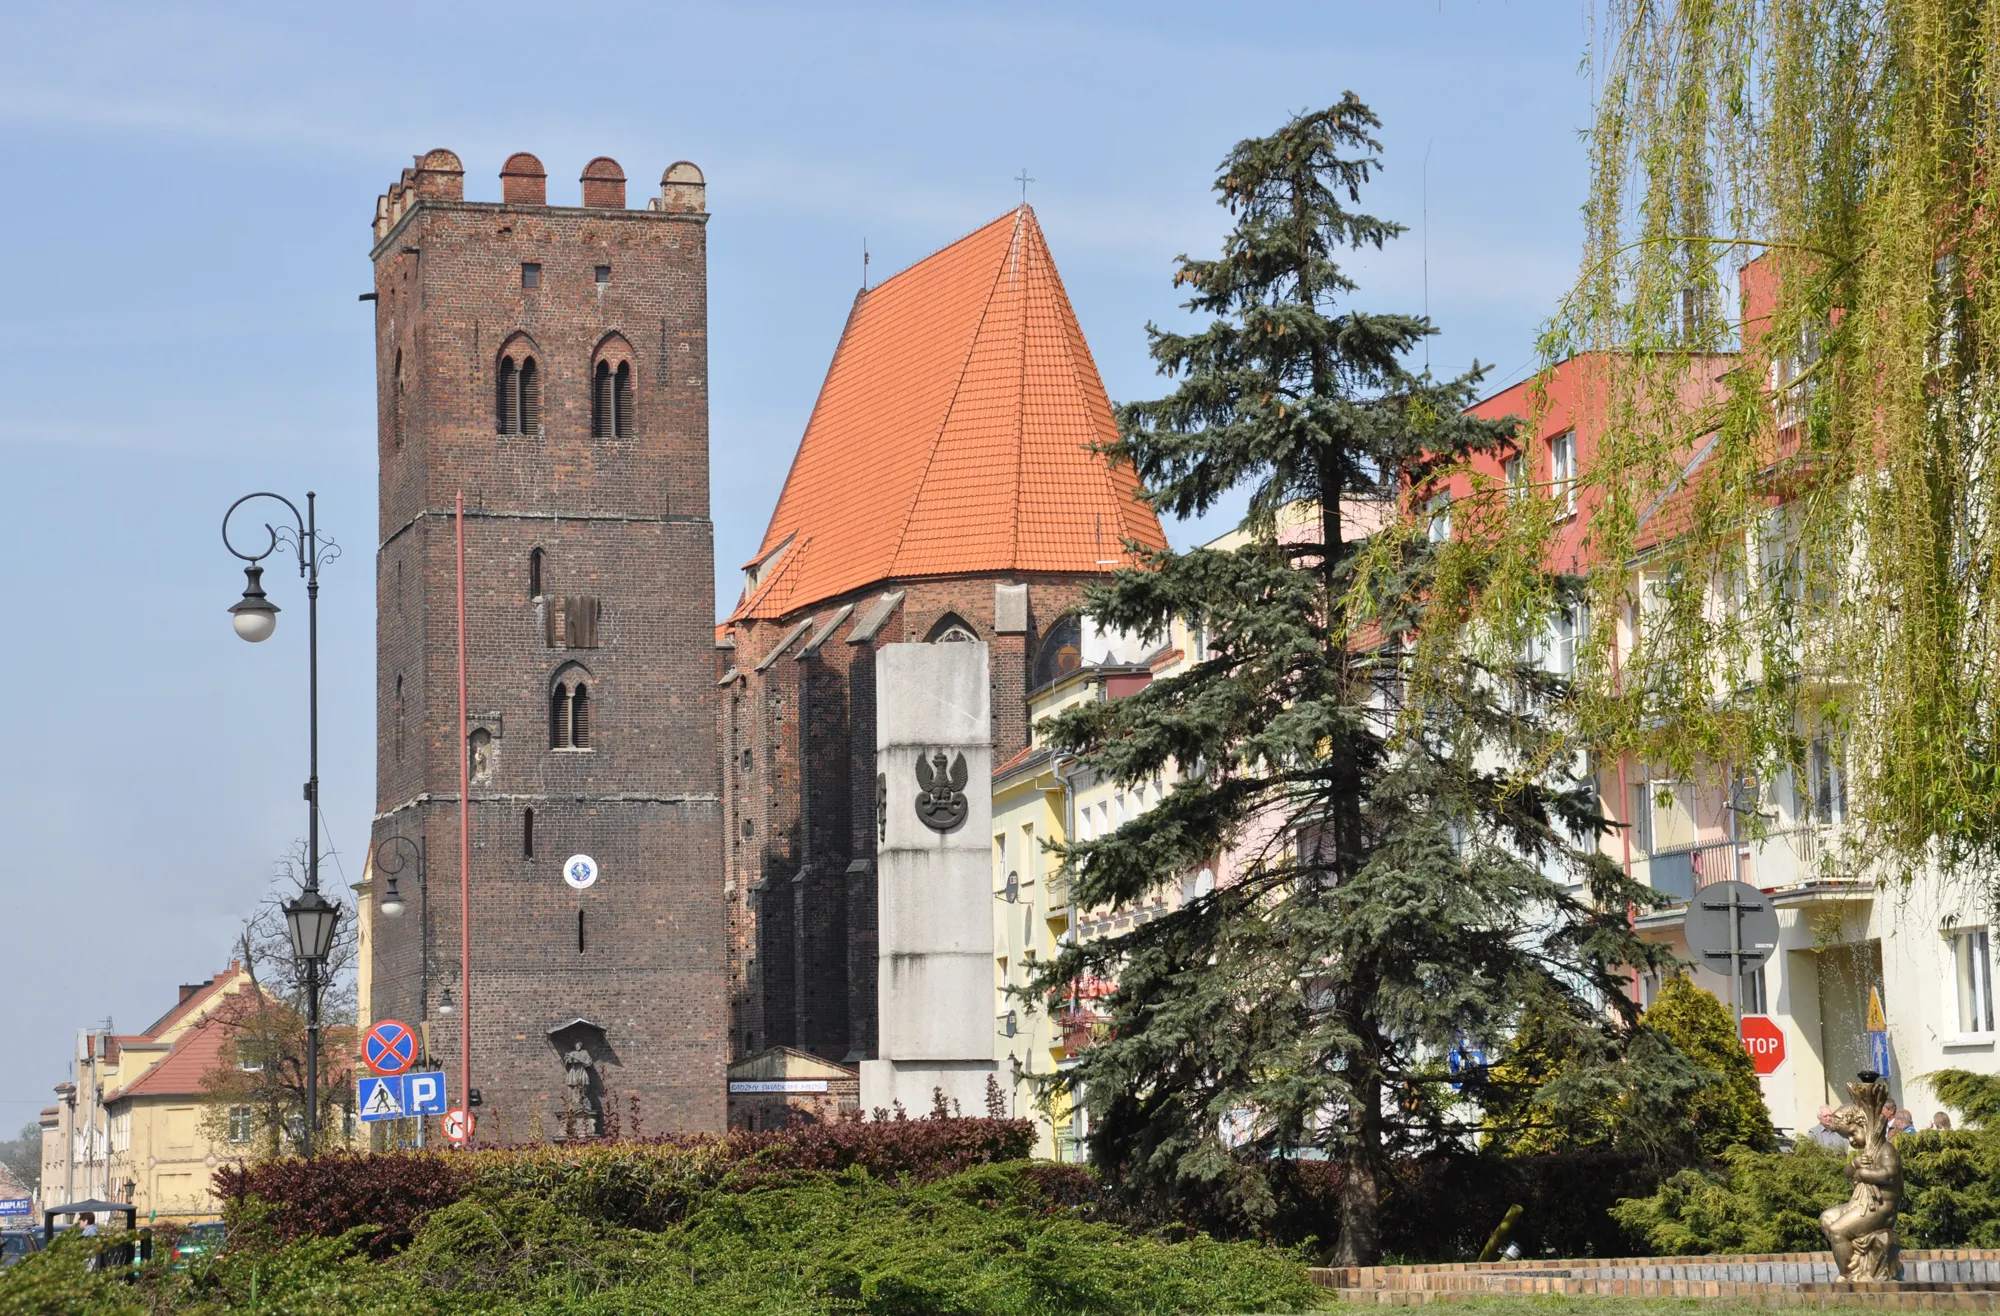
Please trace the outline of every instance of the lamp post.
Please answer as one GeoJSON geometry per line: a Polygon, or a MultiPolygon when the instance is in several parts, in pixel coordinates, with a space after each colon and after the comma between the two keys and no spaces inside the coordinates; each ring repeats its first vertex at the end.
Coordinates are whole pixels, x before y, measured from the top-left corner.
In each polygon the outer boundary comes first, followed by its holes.
{"type": "Polygon", "coordinates": [[[320,893],[319,881],[319,833],[317,607],[320,567],[338,557],[339,547],[316,532],[315,495],[308,491],[304,514],[288,499],[276,493],[258,492],[237,499],[225,513],[221,532],[227,550],[247,563],[244,596],[230,608],[233,630],[247,642],[261,643],[274,632],[279,608],[263,593],[261,562],[285,543],[295,553],[308,594],[309,722],[310,776],[303,789],[308,809],[308,844],[306,882],[300,896],[283,906],[294,954],[305,966],[308,1023],[304,1152],[313,1155],[317,1126],[320,973],[332,946],[340,910],[320,893]],[[229,526],[234,513],[246,503],[262,498],[278,501],[292,513],[294,526],[265,525],[269,540],[263,550],[247,554],[230,541],[229,526]]]}
{"type": "MultiPolygon", "coordinates": [[[[386,918],[401,918],[406,906],[396,880],[410,858],[414,858],[419,900],[420,973],[419,1034],[428,1064],[428,1044],[430,945],[426,841],[397,834],[383,839],[375,849],[375,866],[385,874],[387,883],[379,904],[380,911],[386,918]]],[[[418,1116],[418,1147],[425,1146],[425,1117],[418,1116]]]]}

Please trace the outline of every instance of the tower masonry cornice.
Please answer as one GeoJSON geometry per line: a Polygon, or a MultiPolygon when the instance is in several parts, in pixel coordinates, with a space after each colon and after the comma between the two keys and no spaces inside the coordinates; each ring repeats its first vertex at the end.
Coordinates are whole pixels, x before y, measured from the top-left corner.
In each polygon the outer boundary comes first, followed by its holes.
{"type": "Polygon", "coordinates": [[[493,202],[454,201],[425,198],[418,200],[404,212],[370,250],[370,261],[380,261],[385,255],[396,254],[393,250],[416,218],[428,212],[536,216],[560,219],[580,217],[611,222],[632,221],[659,223],[690,223],[704,228],[710,217],[707,211],[687,211],[570,206],[528,205],[493,202]]]}
{"type": "MultiPolygon", "coordinates": [[[[506,511],[467,507],[462,514],[468,521],[481,520],[521,521],[555,523],[593,523],[651,525],[710,525],[713,519],[705,514],[680,514],[636,515],[584,512],[506,511]]],[[[427,507],[401,524],[379,543],[378,552],[388,548],[421,521],[451,521],[456,515],[455,508],[427,507]]]]}

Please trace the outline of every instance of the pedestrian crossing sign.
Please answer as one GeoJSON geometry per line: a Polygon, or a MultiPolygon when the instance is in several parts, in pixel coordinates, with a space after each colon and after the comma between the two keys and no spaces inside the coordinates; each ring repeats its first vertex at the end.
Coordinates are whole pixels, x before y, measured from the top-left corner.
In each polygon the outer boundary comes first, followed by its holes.
{"type": "Polygon", "coordinates": [[[359,1078],[359,1118],[364,1121],[371,1121],[398,1118],[404,1114],[399,1075],[385,1078],[359,1078]]]}

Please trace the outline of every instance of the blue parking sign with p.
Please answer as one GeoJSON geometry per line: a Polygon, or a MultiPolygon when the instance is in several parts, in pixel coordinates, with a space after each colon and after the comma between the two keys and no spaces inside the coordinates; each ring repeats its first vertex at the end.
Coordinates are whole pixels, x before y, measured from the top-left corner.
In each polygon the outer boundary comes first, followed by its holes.
{"type": "Polygon", "coordinates": [[[376,1077],[360,1077],[357,1083],[359,1120],[369,1122],[425,1115],[443,1115],[447,1108],[445,1081],[442,1071],[421,1071],[376,1077]]]}

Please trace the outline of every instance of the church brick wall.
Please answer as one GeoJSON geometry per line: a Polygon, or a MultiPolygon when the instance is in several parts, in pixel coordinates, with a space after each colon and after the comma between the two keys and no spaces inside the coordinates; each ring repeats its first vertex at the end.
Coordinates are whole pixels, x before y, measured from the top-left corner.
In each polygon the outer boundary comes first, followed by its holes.
{"type": "MultiPolygon", "coordinates": [[[[925,639],[949,615],[964,621],[991,649],[995,762],[1028,743],[1027,699],[1036,635],[1081,604],[1092,577],[1008,573],[881,583],[782,618],[735,622],[732,675],[718,707],[718,743],[734,748],[736,770],[724,797],[731,932],[731,1046],[737,1058],[788,1045],[843,1064],[874,1057],[877,1025],[875,658],[880,645],[925,639]],[[1030,634],[995,632],[995,585],[1017,581],[1028,584],[1030,634]],[[871,642],[849,644],[849,637],[876,598],[899,589],[905,597],[871,642]],[[797,656],[844,603],[855,610],[810,656],[797,656]],[[795,626],[809,618],[815,623],[762,671],[755,670],[795,626]],[[740,754],[753,746],[756,767],[744,774],[740,754]]],[[[891,782],[891,792],[915,786],[891,782]]]]}

